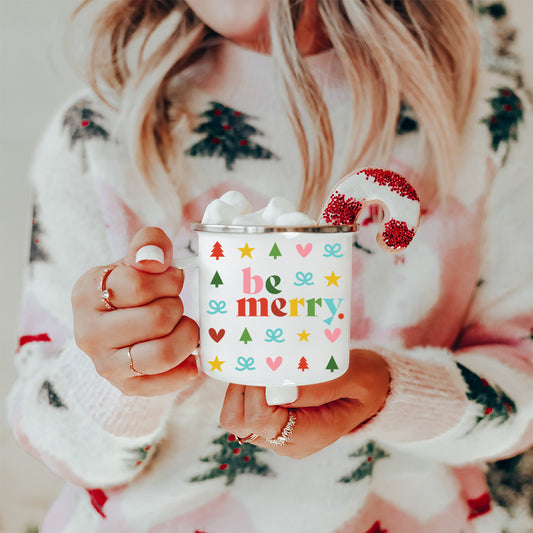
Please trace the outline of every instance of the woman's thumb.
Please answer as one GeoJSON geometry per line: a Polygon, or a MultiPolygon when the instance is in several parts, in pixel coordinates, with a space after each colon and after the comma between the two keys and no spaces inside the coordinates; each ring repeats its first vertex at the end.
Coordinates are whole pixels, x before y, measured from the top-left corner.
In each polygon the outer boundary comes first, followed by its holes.
{"type": "Polygon", "coordinates": [[[128,246],[127,261],[130,266],[142,271],[152,273],[162,273],[168,269],[172,260],[172,243],[164,231],[156,227],[147,227],[138,231],[128,246]]]}

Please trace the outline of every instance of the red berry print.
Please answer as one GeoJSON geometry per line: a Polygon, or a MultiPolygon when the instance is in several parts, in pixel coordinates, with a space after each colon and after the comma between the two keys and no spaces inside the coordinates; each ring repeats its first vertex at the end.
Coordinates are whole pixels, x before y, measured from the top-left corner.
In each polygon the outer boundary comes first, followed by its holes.
{"type": "Polygon", "coordinates": [[[473,499],[467,500],[467,504],[470,510],[468,517],[469,521],[490,512],[491,508],[491,499],[489,493],[483,493],[480,497],[473,499]]]}
{"type": "Polygon", "coordinates": [[[380,521],[376,521],[365,533],[388,533],[388,530],[384,529],[381,528],[380,521]]]}
{"type": "Polygon", "coordinates": [[[108,499],[108,498],[104,491],[100,489],[86,489],[89,495],[91,503],[94,509],[104,518],[106,518],[106,514],[104,512],[104,507],[108,499]]]}
{"type": "Polygon", "coordinates": [[[25,335],[20,337],[18,342],[19,348],[20,348],[26,344],[33,342],[51,342],[51,340],[50,336],[46,333],[40,333],[42,334],[30,335],[25,335]]]}

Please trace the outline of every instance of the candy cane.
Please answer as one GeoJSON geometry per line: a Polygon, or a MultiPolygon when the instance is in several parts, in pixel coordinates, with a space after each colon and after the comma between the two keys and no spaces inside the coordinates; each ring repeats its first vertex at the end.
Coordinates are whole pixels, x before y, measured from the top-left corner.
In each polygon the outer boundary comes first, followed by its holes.
{"type": "Polygon", "coordinates": [[[366,168],[361,170],[357,170],[344,177],[335,187],[322,211],[319,221],[319,225],[339,225],[343,224],[354,225],[360,214],[366,206],[375,203],[381,204],[384,209],[385,216],[376,239],[381,248],[391,253],[396,253],[404,250],[411,242],[417,230],[420,217],[420,203],[417,193],[404,177],[392,171],[372,168],[366,168]]]}

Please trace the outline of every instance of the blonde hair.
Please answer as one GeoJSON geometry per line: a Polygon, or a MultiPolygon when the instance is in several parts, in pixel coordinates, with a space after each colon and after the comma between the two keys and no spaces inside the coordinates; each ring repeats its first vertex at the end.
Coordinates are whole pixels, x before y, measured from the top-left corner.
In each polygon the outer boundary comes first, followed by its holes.
{"type": "MultiPolygon", "coordinates": [[[[426,156],[425,172],[444,196],[452,184],[459,136],[471,106],[478,73],[479,53],[478,35],[472,11],[465,0],[315,0],[326,33],[341,62],[351,89],[351,130],[348,137],[344,167],[346,171],[365,165],[386,165],[392,151],[400,108],[403,102],[411,107],[421,130],[426,156]]],[[[219,36],[206,26],[182,0],[113,0],[97,17],[92,27],[92,46],[87,64],[88,80],[102,98],[109,89],[119,97],[121,113],[129,118],[130,152],[138,168],[150,183],[160,173],[170,174],[175,165],[176,141],[172,127],[188,114],[182,103],[170,101],[168,94],[170,82],[199,60],[208,49],[218,44],[219,36]]],[[[271,15],[271,52],[279,75],[281,91],[303,161],[303,186],[301,208],[315,213],[326,193],[331,172],[334,148],[333,135],[327,109],[319,89],[298,48],[295,32],[304,2],[296,0],[274,0],[271,15]]],[[[84,0],[75,15],[85,9],[94,0],[84,0]]]]}

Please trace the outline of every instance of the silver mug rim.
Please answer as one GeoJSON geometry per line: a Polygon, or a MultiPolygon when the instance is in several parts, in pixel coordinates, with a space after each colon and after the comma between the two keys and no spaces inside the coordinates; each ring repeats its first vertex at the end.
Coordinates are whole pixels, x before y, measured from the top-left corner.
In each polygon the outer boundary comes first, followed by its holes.
{"type": "Polygon", "coordinates": [[[358,229],[358,224],[350,225],[346,224],[340,225],[293,226],[262,226],[228,225],[206,224],[199,222],[192,222],[191,229],[195,231],[217,233],[244,234],[293,233],[325,233],[329,234],[338,233],[355,233],[358,229]]]}

